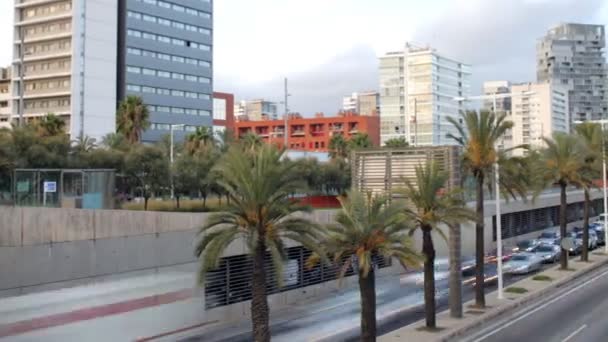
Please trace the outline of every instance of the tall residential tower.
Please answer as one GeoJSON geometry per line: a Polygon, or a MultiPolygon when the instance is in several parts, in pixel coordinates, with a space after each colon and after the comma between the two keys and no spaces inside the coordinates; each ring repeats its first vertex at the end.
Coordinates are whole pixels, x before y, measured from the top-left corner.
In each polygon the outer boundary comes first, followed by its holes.
{"type": "Polygon", "coordinates": [[[454,101],[454,97],[468,96],[470,91],[470,79],[471,75],[470,66],[450,58],[445,57],[429,47],[417,47],[410,44],[406,44],[404,51],[390,52],[380,58],[380,94],[381,138],[382,144],[392,138],[405,137],[411,145],[435,145],[456,144],[445,136],[449,133],[456,133],[455,127],[447,121],[448,117],[458,118],[459,112],[465,108],[462,102],[454,101]]]}
{"type": "Polygon", "coordinates": [[[567,87],[569,94],[569,109],[571,120],[586,120],[606,118],[608,114],[607,69],[605,55],[606,40],[604,26],[566,23],[553,28],[537,44],[537,75],[538,81],[549,81],[557,85],[567,87]]]}
{"type": "Polygon", "coordinates": [[[117,50],[117,0],[90,0],[84,1],[62,0],[15,0],[15,10],[12,85],[12,122],[18,122],[21,115],[25,121],[51,113],[58,115],[65,119],[68,132],[73,138],[88,136],[99,139],[104,135],[115,130],[117,50]]]}

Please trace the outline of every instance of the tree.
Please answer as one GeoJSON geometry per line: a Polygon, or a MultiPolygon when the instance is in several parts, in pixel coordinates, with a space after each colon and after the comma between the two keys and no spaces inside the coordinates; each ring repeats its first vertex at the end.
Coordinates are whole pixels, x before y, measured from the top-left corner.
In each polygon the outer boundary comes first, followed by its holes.
{"type": "Polygon", "coordinates": [[[208,148],[214,146],[215,141],[211,127],[198,127],[195,132],[189,134],[186,138],[185,145],[185,149],[188,153],[193,154],[197,151],[204,148],[208,148]]]}
{"type": "MultiPolygon", "coordinates": [[[[552,139],[544,138],[546,148],[542,149],[540,155],[540,161],[537,165],[537,169],[535,174],[539,177],[544,187],[552,186],[554,184],[558,184],[560,188],[560,235],[565,238],[567,226],[567,187],[571,185],[585,188],[589,182],[587,175],[584,171],[586,154],[584,144],[575,136],[562,133],[556,133],[552,139]]],[[[562,248],[560,263],[562,269],[567,269],[568,265],[568,251],[562,248]]]]}
{"type": "Polygon", "coordinates": [[[206,272],[219,266],[220,258],[224,250],[235,240],[242,239],[249,250],[253,263],[251,287],[252,292],[251,311],[253,330],[253,340],[257,342],[265,342],[270,340],[269,322],[269,310],[267,298],[267,272],[264,261],[265,255],[269,254],[280,286],[286,257],[285,243],[290,240],[298,243],[318,253],[324,253],[320,250],[318,238],[321,228],[304,218],[293,214],[304,211],[304,208],[289,200],[290,194],[302,191],[302,184],[295,171],[296,164],[282,161],[282,153],[273,146],[264,146],[252,152],[237,148],[233,148],[222,158],[217,167],[219,178],[218,183],[228,194],[231,202],[224,211],[211,215],[206,225],[201,228],[195,252],[201,262],[199,281],[204,282],[206,272]]]}
{"type": "Polygon", "coordinates": [[[351,171],[349,163],[342,159],[334,159],[322,164],[321,168],[322,174],[322,183],[323,191],[328,195],[344,195],[351,186],[351,171]]]}
{"type": "Polygon", "coordinates": [[[240,144],[244,150],[252,151],[256,150],[263,145],[263,142],[260,136],[252,132],[249,132],[245,134],[240,138],[240,144]]]}
{"type": "Polygon", "coordinates": [[[125,151],[129,149],[130,146],[125,137],[122,133],[107,133],[102,139],[102,146],[108,149],[125,151]]]}
{"type": "MultiPolygon", "coordinates": [[[[477,112],[473,111],[462,112],[462,122],[448,116],[448,120],[457,130],[459,135],[448,134],[448,137],[454,139],[463,149],[463,168],[473,176],[476,182],[476,211],[477,215],[475,232],[476,238],[476,284],[484,284],[484,186],[492,171],[492,167],[498,160],[498,153],[496,149],[496,145],[506,132],[513,126],[512,122],[506,121],[506,113],[497,114],[486,111],[477,112]]],[[[485,308],[485,290],[483,286],[476,286],[476,306],[485,308]]]]}
{"type": "Polygon", "coordinates": [[[389,139],[385,142],[385,147],[388,148],[402,148],[409,147],[409,144],[405,137],[401,137],[397,138],[393,138],[389,139]]]}
{"type": "Polygon", "coordinates": [[[230,146],[234,143],[235,139],[234,133],[232,130],[228,129],[223,129],[225,130],[222,130],[216,134],[217,142],[222,152],[226,152],[230,146]]]}
{"type": "Polygon", "coordinates": [[[128,142],[132,144],[140,142],[142,134],[150,125],[149,118],[149,111],[147,106],[143,101],[141,97],[130,95],[119,104],[116,120],[117,120],[117,131],[125,137],[128,142]]]}
{"type": "Polygon", "coordinates": [[[385,197],[366,195],[352,190],[346,197],[340,199],[342,208],[335,217],[336,224],[327,227],[327,237],[323,243],[333,260],[340,268],[339,278],[343,277],[351,266],[358,275],[361,301],[361,340],[366,342],[375,341],[377,333],[376,323],[375,263],[378,257],[391,258],[397,258],[403,265],[416,266],[421,262],[422,258],[414,249],[411,238],[407,234],[408,225],[405,216],[402,212],[403,205],[399,203],[390,203],[385,197]]]}
{"type": "Polygon", "coordinates": [[[215,149],[206,149],[198,151],[191,155],[186,153],[180,155],[175,162],[173,166],[174,182],[175,193],[177,204],[177,208],[179,208],[179,197],[198,192],[203,198],[203,207],[206,208],[206,201],[209,193],[215,180],[215,175],[211,172],[220,154],[215,149]]]}
{"type": "Polygon", "coordinates": [[[169,184],[169,167],[168,162],[162,150],[154,146],[139,145],[130,150],[125,157],[125,171],[129,181],[141,195],[144,199],[144,210],[148,209],[148,200],[154,195],[165,189],[169,184]]]}
{"type": "Polygon", "coordinates": [[[600,163],[602,155],[602,150],[603,136],[601,128],[598,124],[587,122],[575,126],[575,132],[584,145],[585,158],[585,163],[582,171],[585,176],[582,180],[584,183],[582,187],[584,191],[584,211],[583,234],[583,247],[581,257],[581,261],[588,261],[589,245],[589,226],[590,206],[591,202],[589,189],[594,186],[593,179],[597,179],[599,175],[600,163]]]}
{"type": "Polygon", "coordinates": [[[52,113],[50,113],[35,121],[34,122],[34,126],[37,132],[38,136],[43,137],[51,137],[65,134],[65,130],[66,124],[64,119],[52,113]]]}
{"type": "Polygon", "coordinates": [[[351,151],[352,150],[363,149],[372,147],[373,145],[367,133],[357,133],[352,136],[348,142],[351,151]]]}
{"type": "Polygon", "coordinates": [[[339,158],[343,159],[347,159],[350,151],[349,145],[345,138],[341,134],[337,134],[332,136],[328,145],[330,158],[335,159],[339,158]]]}
{"type": "MultiPolygon", "coordinates": [[[[448,178],[448,174],[439,170],[436,164],[428,162],[425,166],[417,166],[415,170],[415,181],[404,179],[405,187],[403,193],[409,204],[404,208],[408,220],[415,223],[411,233],[416,230],[421,230],[423,243],[422,252],[425,256],[424,267],[424,289],[426,326],[430,328],[436,328],[435,281],[434,269],[435,253],[434,244],[431,233],[435,232],[443,238],[447,244],[447,238],[439,226],[454,227],[464,222],[476,220],[475,213],[466,208],[458,193],[459,189],[444,192],[448,178]]],[[[452,271],[460,272],[460,268],[452,271]]]]}
{"type": "Polygon", "coordinates": [[[68,157],[70,150],[70,141],[66,134],[51,135],[39,136],[39,126],[35,123],[19,127],[14,127],[11,133],[13,153],[15,157],[14,164],[16,168],[63,168],[67,165],[68,157]]]}

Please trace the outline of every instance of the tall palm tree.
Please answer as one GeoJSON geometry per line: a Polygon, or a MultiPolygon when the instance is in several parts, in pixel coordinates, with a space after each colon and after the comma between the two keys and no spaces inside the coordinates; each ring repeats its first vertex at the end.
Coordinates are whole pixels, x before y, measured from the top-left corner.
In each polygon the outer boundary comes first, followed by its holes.
{"type": "Polygon", "coordinates": [[[186,150],[189,154],[193,154],[197,151],[206,148],[214,146],[215,142],[213,133],[212,128],[208,127],[198,127],[195,132],[191,133],[186,137],[185,146],[186,150]]]}
{"type": "Polygon", "coordinates": [[[350,151],[350,147],[348,142],[342,134],[338,134],[331,137],[328,147],[329,151],[329,154],[332,159],[347,159],[350,151]]]}
{"type": "MultiPolygon", "coordinates": [[[[415,224],[411,231],[421,230],[423,243],[421,252],[425,255],[424,270],[424,289],[426,326],[430,328],[436,328],[435,284],[434,267],[435,251],[432,233],[437,233],[447,244],[447,238],[440,226],[453,227],[468,221],[474,221],[476,217],[474,212],[466,208],[464,202],[458,194],[459,188],[445,192],[446,183],[448,179],[448,173],[442,172],[436,164],[428,162],[425,166],[417,166],[415,170],[415,180],[404,179],[405,187],[403,193],[408,202],[405,211],[407,219],[415,224]]],[[[455,271],[460,272],[460,268],[455,271]]]]}
{"type": "Polygon", "coordinates": [[[249,250],[253,263],[251,288],[252,292],[251,314],[253,327],[253,341],[264,342],[270,340],[269,321],[269,310],[267,298],[267,281],[270,277],[265,269],[264,258],[266,254],[270,255],[279,284],[283,274],[282,270],[286,257],[285,245],[288,240],[296,242],[317,253],[324,253],[320,250],[318,238],[322,229],[305,218],[292,215],[305,209],[289,200],[290,194],[302,191],[302,185],[295,171],[296,163],[287,163],[282,160],[282,152],[271,146],[266,145],[251,153],[238,148],[232,148],[223,158],[217,167],[218,183],[230,198],[230,204],[226,206],[224,211],[213,214],[201,229],[195,252],[201,263],[199,277],[199,281],[204,282],[205,272],[218,266],[223,252],[234,240],[241,239],[249,250]]]}
{"type": "Polygon", "coordinates": [[[592,181],[598,177],[599,173],[602,150],[603,136],[601,128],[599,124],[589,122],[585,122],[575,127],[575,133],[582,141],[585,146],[585,164],[584,171],[587,176],[585,180],[587,184],[583,187],[584,193],[584,211],[583,234],[583,247],[581,257],[581,261],[588,261],[589,245],[589,226],[590,206],[591,202],[589,189],[594,186],[592,181]]]}
{"type": "MultiPolygon", "coordinates": [[[[448,120],[457,130],[459,135],[448,134],[448,137],[454,139],[463,149],[463,168],[473,176],[476,182],[476,211],[477,215],[475,232],[476,238],[476,284],[484,284],[484,186],[492,171],[493,165],[497,162],[499,154],[496,148],[498,142],[513,125],[511,121],[506,121],[506,113],[496,114],[492,112],[484,111],[478,112],[472,111],[461,112],[462,122],[448,116],[448,120]]],[[[485,290],[483,286],[477,286],[475,299],[477,307],[485,307],[485,290]]]]}
{"type": "MultiPolygon", "coordinates": [[[[567,224],[567,186],[578,186],[586,189],[589,183],[588,174],[584,171],[586,154],[584,145],[578,137],[562,133],[555,133],[552,139],[544,138],[546,146],[540,153],[540,160],[537,165],[536,176],[539,177],[544,187],[551,186],[554,184],[558,184],[560,188],[560,233],[563,238],[566,234],[567,224]]],[[[566,270],[568,266],[568,251],[562,249],[560,260],[561,268],[566,270]]]]}
{"type": "Polygon", "coordinates": [[[245,150],[252,151],[256,150],[263,145],[263,143],[262,138],[258,135],[252,132],[249,132],[240,137],[240,143],[243,149],[245,150]]]}
{"type": "Polygon", "coordinates": [[[36,130],[38,135],[42,137],[48,137],[57,136],[65,133],[66,123],[64,119],[52,113],[50,113],[39,119],[35,124],[36,130]]]}
{"type": "Polygon", "coordinates": [[[398,259],[403,265],[416,266],[421,262],[422,258],[414,249],[411,238],[407,235],[408,223],[402,212],[403,205],[399,203],[389,203],[385,197],[366,195],[352,190],[346,197],[340,199],[342,208],[335,217],[336,224],[327,227],[327,237],[323,244],[333,259],[340,267],[340,279],[351,266],[358,273],[361,302],[361,340],[366,342],[375,341],[377,332],[376,324],[375,261],[377,257],[394,258],[398,259]]]}
{"type": "Polygon", "coordinates": [[[140,142],[142,134],[150,125],[149,118],[149,111],[147,105],[144,103],[142,98],[134,95],[128,95],[119,105],[116,119],[117,131],[123,134],[129,143],[133,144],[140,142]]]}

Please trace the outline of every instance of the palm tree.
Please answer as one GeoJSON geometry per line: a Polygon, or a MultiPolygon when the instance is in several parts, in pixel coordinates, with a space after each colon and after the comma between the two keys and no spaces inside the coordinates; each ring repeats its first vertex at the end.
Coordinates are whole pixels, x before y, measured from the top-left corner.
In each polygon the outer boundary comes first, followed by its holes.
{"type": "Polygon", "coordinates": [[[85,153],[90,152],[96,148],[97,148],[96,139],[86,136],[82,137],[82,136],[77,139],[72,141],[72,148],[74,152],[79,153],[85,153]]]}
{"type": "Polygon", "coordinates": [[[343,159],[347,159],[350,151],[349,144],[347,140],[341,134],[337,134],[332,136],[329,143],[328,147],[329,151],[329,154],[332,159],[336,159],[340,158],[343,159]]]}
{"type": "MultiPolygon", "coordinates": [[[[540,153],[540,161],[537,166],[536,174],[545,187],[558,184],[560,188],[560,233],[563,238],[566,234],[567,222],[567,194],[566,190],[568,186],[578,186],[585,189],[589,183],[587,175],[584,171],[586,154],[585,147],[579,139],[575,136],[562,133],[555,133],[553,139],[543,138],[546,146],[540,153]]],[[[568,266],[568,251],[562,249],[560,260],[561,268],[566,270],[568,266]]]]}
{"type": "Polygon", "coordinates": [[[319,247],[318,238],[322,229],[305,218],[292,215],[305,209],[289,200],[289,195],[296,192],[301,192],[301,183],[295,171],[296,163],[287,163],[282,160],[282,152],[272,146],[265,145],[251,153],[238,148],[232,148],[223,158],[217,168],[218,183],[230,198],[230,204],[225,207],[224,211],[213,214],[205,226],[201,228],[195,252],[201,262],[199,281],[204,282],[205,272],[218,267],[222,253],[233,241],[241,239],[249,250],[253,263],[251,288],[252,292],[251,312],[253,328],[253,340],[263,342],[270,340],[269,321],[269,310],[267,298],[267,280],[272,276],[265,269],[264,258],[267,253],[271,256],[275,274],[281,285],[282,270],[286,257],[285,245],[288,240],[296,242],[317,253],[323,253],[319,247]]]}
{"type": "Polygon", "coordinates": [[[403,205],[399,203],[389,203],[386,197],[366,195],[351,190],[346,197],[340,199],[342,208],[335,217],[336,224],[327,227],[327,238],[323,243],[326,247],[334,262],[340,266],[340,278],[344,276],[351,265],[358,274],[361,300],[361,340],[367,342],[376,340],[376,304],[375,281],[375,261],[377,257],[396,258],[404,265],[415,267],[421,262],[422,258],[414,249],[411,238],[407,234],[407,221],[402,212],[403,205]]]}
{"type": "MultiPolygon", "coordinates": [[[[409,202],[405,209],[407,219],[415,224],[411,232],[421,229],[423,242],[422,251],[425,257],[424,268],[424,287],[426,326],[430,328],[436,328],[435,283],[434,268],[435,252],[434,243],[432,237],[432,232],[438,233],[447,243],[447,239],[440,226],[454,227],[462,223],[475,220],[475,213],[465,207],[465,204],[457,193],[458,189],[445,192],[446,183],[448,179],[448,173],[440,171],[435,163],[428,163],[424,166],[417,166],[415,170],[415,181],[404,179],[405,187],[403,193],[409,202]]],[[[460,272],[460,268],[455,271],[460,272]]]]}
{"type": "Polygon", "coordinates": [[[372,147],[372,143],[367,133],[356,133],[356,134],[352,136],[348,142],[349,145],[351,149],[363,149],[372,147]]]}
{"type": "Polygon", "coordinates": [[[149,118],[149,111],[147,106],[143,101],[141,97],[130,95],[119,104],[117,115],[117,131],[125,136],[128,142],[132,144],[140,142],[142,134],[150,125],[149,118]]]}
{"type": "Polygon", "coordinates": [[[398,138],[394,138],[388,139],[385,143],[385,147],[390,148],[404,148],[409,146],[409,144],[405,138],[404,137],[400,137],[398,138]]]}
{"type": "Polygon", "coordinates": [[[65,133],[65,128],[66,124],[64,119],[52,113],[50,113],[39,119],[35,124],[37,134],[41,137],[48,137],[57,136],[65,133]]]}
{"type": "MultiPolygon", "coordinates": [[[[457,130],[459,135],[448,134],[448,137],[454,139],[463,149],[463,166],[476,180],[476,211],[477,215],[475,232],[476,238],[476,284],[484,284],[484,185],[492,171],[493,165],[497,162],[499,154],[496,149],[496,145],[506,132],[513,126],[512,122],[506,121],[506,114],[496,114],[492,112],[484,111],[479,112],[473,111],[462,112],[462,122],[448,116],[448,120],[457,130]]],[[[485,290],[483,286],[476,286],[476,305],[481,308],[485,307],[485,290]]]]}
{"type": "Polygon", "coordinates": [[[208,127],[198,127],[195,132],[189,134],[186,138],[185,146],[186,150],[189,154],[193,154],[197,151],[201,149],[213,146],[215,142],[214,139],[212,128],[208,127]]]}
{"type": "Polygon", "coordinates": [[[263,145],[263,142],[260,136],[252,132],[249,132],[240,137],[240,141],[241,145],[244,150],[252,151],[256,150],[263,145]]]}
{"type": "Polygon", "coordinates": [[[120,133],[108,133],[103,137],[101,142],[102,146],[108,149],[117,150],[121,150],[123,151],[129,148],[129,146],[124,135],[120,133]]]}

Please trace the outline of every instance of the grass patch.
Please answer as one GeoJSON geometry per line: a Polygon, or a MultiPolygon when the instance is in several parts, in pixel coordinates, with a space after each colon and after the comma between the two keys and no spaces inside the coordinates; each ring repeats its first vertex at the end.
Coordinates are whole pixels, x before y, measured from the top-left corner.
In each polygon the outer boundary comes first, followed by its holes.
{"type": "Polygon", "coordinates": [[[551,281],[554,279],[549,276],[545,275],[537,275],[533,277],[532,280],[537,281],[551,281]]]}
{"type": "Polygon", "coordinates": [[[505,292],[509,293],[520,294],[527,293],[528,291],[527,289],[519,287],[510,287],[506,289],[505,292]]]}
{"type": "Polygon", "coordinates": [[[419,331],[430,332],[434,333],[442,331],[446,329],[442,327],[429,328],[425,326],[421,326],[423,327],[417,327],[415,330],[419,331]]]}
{"type": "MultiPolygon", "coordinates": [[[[188,200],[184,199],[180,200],[180,208],[177,208],[175,200],[164,200],[150,199],[148,203],[148,211],[175,212],[203,212],[216,211],[221,207],[217,198],[212,198],[207,200],[206,206],[203,206],[203,200],[188,200]]],[[[140,211],[144,210],[144,204],[142,200],[140,203],[132,202],[127,202],[122,204],[121,209],[128,210],[140,211]]],[[[225,199],[221,204],[226,204],[225,199]]]]}
{"type": "Polygon", "coordinates": [[[560,269],[562,268],[557,269],[557,271],[568,272],[573,272],[577,270],[577,269],[570,267],[566,269],[560,269]]]}

